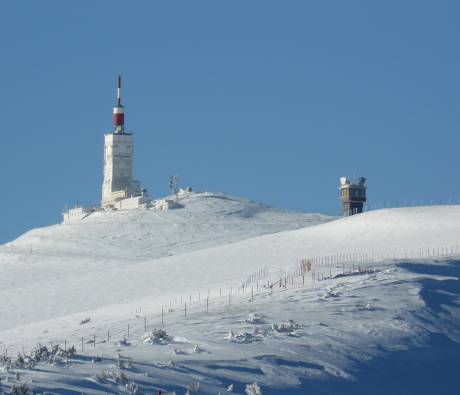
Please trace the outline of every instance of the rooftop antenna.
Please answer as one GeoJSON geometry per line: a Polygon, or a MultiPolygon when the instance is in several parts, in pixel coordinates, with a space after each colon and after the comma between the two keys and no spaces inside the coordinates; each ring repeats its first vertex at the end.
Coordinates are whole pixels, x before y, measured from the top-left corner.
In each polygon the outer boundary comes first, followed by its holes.
{"type": "Polygon", "coordinates": [[[115,133],[123,133],[124,129],[124,109],[122,104],[121,103],[121,75],[119,75],[117,81],[117,85],[116,104],[113,109],[115,133]]]}
{"type": "Polygon", "coordinates": [[[120,107],[121,105],[121,75],[119,75],[117,81],[117,106],[120,107]]]}
{"type": "Polygon", "coordinates": [[[178,187],[179,177],[174,175],[175,176],[171,176],[169,182],[170,193],[176,195],[176,199],[177,199],[178,191],[178,187]]]}

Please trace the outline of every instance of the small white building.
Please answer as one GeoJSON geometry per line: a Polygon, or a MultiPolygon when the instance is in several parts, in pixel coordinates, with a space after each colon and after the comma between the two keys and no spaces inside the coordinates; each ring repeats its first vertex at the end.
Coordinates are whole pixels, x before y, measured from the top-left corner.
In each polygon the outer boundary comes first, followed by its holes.
{"type": "Polygon", "coordinates": [[[78,206],[74,208],[67,211],[63,213],[63,222],[66,223],[78,221],[80,221],[88,216],[96,210],[93,208],[86,208],[78,206]]]}
{"type": "Polygon", "coordinates": [[[153,208],[159,210],[168,210],[174,208],[176,204],[174,200],[168,199],[162,199],[155,201],[153,204],[153,208]]]}

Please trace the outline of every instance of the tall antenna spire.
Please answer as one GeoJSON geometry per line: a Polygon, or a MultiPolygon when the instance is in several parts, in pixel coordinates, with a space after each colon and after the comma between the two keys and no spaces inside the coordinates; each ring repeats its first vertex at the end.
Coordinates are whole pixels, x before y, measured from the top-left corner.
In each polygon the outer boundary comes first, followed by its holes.
{"type": "Polygon", "coordinates": [[[123,107],[121,103],[121,75],[119,75],[117,81],[117,97],[116,104],[113,110],[114,118],[115,133],[123,133],[124,131],[124,111],[123,107]]]}
{"type": "Polygon", "coordinates": [[[117,85],[117,106],[121,106],[121,75],[118,76],[117,85]]]}

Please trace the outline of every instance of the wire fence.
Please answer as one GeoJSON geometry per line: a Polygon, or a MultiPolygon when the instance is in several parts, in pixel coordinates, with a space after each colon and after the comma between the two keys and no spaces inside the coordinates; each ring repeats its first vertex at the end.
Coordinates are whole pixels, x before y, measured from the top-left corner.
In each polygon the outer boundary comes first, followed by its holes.
{"type": "MultiPolygon", "coordinates": [[[[460,245],[423,247],[410,251],[388,252],[345,252],[329,255],[305,257],[301,258],[287,270],[272,270],[262,268],[249,275],[238,285],[234,287],[212,289],[185,296],[171,298],[169,302],[163,304],[154,311],[146,311],[141,305],[133,317],[113,324],[90,328],[85,325],[91,324],[91,317],[80,322],[80,326],[71,333],[59,337],[45,336],[36,339],[41,345],[57,346],[65,351],[70,347],[74,346],[78,353],[89,354],[94,353],[102,347],[115,344],[123,345],[132,340],[142,341],[143,336],[157,328],[165,328],[169,322],[179,323],[190,318],[209,313],[216,313],[229,307],[253,301],[257,298],[264,297],[289,289],[307,287],[315,287],[318,282],[348,275],[371,273],[375,272],[379,266],[386,264],[390,261],[424,259],[446,259],[460,256],[460,245]]],[[[26,354],[23,346],[16,344],[0,347],[0,354],[5,358],[21,354],[26,354]]]]}
{"type": "Polygon", "coordinates": [[[391,199],[378,202],[369,202],[365,204],[365,211],[370,211],[383,209],[388,208],[418,207],[423,206],[435,206],[456,205],[460,205],[460,197],[444,197],[440,198],[436,198],[414,199],[410,200],[410,199],[399,200],[391,199]]]}

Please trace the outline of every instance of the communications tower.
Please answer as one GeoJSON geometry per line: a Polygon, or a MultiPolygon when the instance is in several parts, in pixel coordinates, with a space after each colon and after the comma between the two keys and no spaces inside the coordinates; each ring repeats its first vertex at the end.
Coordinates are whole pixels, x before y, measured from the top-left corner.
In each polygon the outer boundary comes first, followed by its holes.
{"type": "Polygon", "coordinates": [[[114,128],[113,132],[106,133],[104,137],[105,142],[104,147],[104,177],[102,189],[102,195],[101,206],[104,208],[113,207],[115,203],[124,199],[141,196],[141,191],[140,182],[132,179],[133,155],[133,134],[125,132],[124,119],[124,108],[121,102],[121,76],[118,76],[117,85],[117,92],[116,103],[113,109],[113,116],[114,128]]]}
{"type": "Polygon", "coordinates": [[[361,213],[363,212],[363,207],[366,200],[366,184],[365,186],[366,178],[364,177],[359,177],[355,182],[351,182],[345,177],[340,177],[340,196],[342,204],[343,212],[343,216],[349,216],[361,213]]]}

